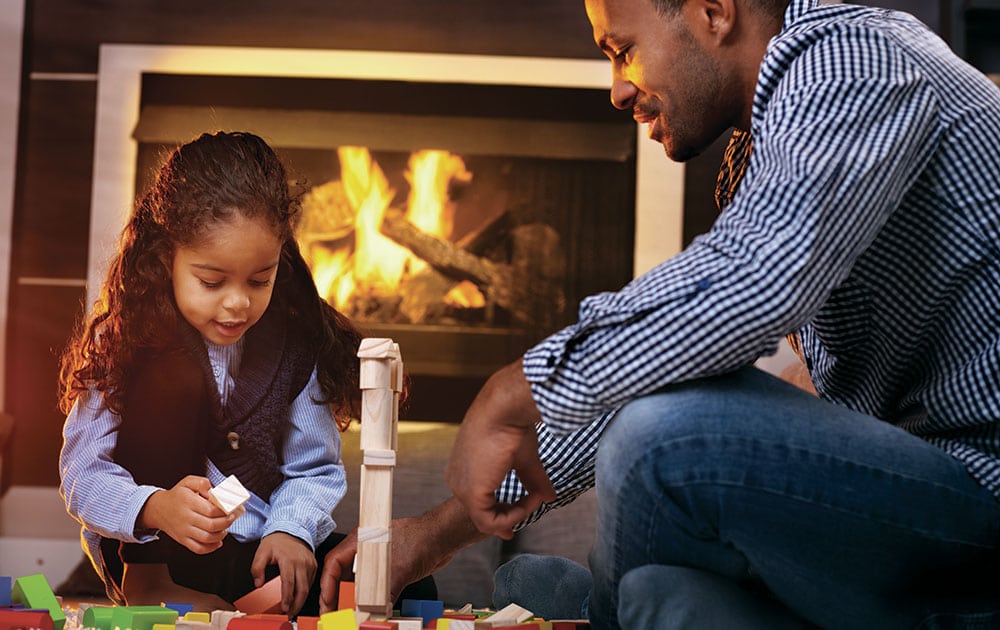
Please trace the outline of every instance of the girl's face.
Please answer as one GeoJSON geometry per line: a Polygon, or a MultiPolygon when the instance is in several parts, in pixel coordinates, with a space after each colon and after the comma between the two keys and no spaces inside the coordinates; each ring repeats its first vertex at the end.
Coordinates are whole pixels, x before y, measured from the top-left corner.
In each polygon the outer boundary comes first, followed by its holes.
{"type": "Polygon", "coordinates": [[[235,344],[260,318],[271,300],[282,244],[272,227],[262,219],[247,219],[237,213],[232,219],[214,223],[193,246],[175,248],[172,269],[172,280],[175,300],[185,320],[211,342],[221,345],[235,344]]]}

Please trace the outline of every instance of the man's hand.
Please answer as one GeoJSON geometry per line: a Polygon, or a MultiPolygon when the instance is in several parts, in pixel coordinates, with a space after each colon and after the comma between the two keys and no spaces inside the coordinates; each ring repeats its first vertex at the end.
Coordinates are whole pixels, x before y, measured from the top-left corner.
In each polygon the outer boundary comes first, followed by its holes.
{"type": "MultiPolygon", "coordinates": [[[[417,517],[397,519],[391,522],[392,552],[390,575],[390,599],[395,602],[405,587],[433,573],[447,565],[457,551],[485,537],[476,530],[459,502],[452,498],[429,512],[417,517]]],[[[321,577],[320,608],[321,613],[336,609],[340,580],[353,579],[352,568],[357,549],[357,528],[325,556],[321,577]]]]}
{"type": "Polygon", "coordinates": [[[446,470],[446,479],[454,495],[465,506],[469,518],[481,532],[509,539],[513,536],[513,527],[532,513],[544,502],[554,500],[555,493],[538,455],[536,424],[540,418],[520,360],[497,371],[487,382],[467,410],[455,440],[446,470]],[[516,471],[527,494],[514,504],[498,504],[494,493],[511,469],[516,471]]]}
{"type": "Polygon", "coordinates": [[[190,475],[179,481],[171,490],[160,490],[150,496],[137,518],[137,525],[142,528],[160,530],[191,551],[198,554],[207,554],[221,547],[228,528],[240,513],[227,515],[207,498],[212,485],[208,478],[190,475]]]}
{"type": "Polygon", "coordinates": [[[314,553],[308,545],[297,537],[281,532],[274,532],[263,537],[255,554],[251,567],[251,573],[254,579],[255,587],[259,588],[264,584],[266,568],[270,565],[278,565],[282,588],[282,610],[291,617],[296,615],[304,603],[313,582],[317,567],[316,559],[314,553]]]}

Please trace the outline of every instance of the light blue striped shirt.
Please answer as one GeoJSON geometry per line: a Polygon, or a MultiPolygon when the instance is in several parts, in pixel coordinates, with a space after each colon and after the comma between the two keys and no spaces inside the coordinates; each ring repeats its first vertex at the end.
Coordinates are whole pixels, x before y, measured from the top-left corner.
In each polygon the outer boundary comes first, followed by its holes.
{"type": "MultiPolygon", "coordinates": [[[[671,383],[730,371],[773,352],[784,335],[798,330],[811,376],[820,397],[903,427],[959,458],[980,482],[1000,498],[1000,152],[1000,90],[910,15],[884,10],[792,0],[781,32],[769,44],[759,72],[752,110],[753,155],[739,191],[711,230],[683,251],[615,293],[593,295],[581,304],[578,322],[543,341],[524,356],[524,370],[544,421],[540,427],[540,452],[562,504],[593,484],[594,454],[602,431],[620,405],[671,383]]],[[[497,494],[502,501],[515,500],[523,491],[512,474],[497,494]]]]}
{"type": "MultiPolygon", "coordinates": [[[[289,421],[283,449],[281,470],[284,480],[272,494],[269,503],[254,494],[245,505],[246,512],[231,525],[229,533],[239,541],[257,540],[273,532],[284,532],[300,538],[315,547],[329,536],[336,526],[331,513],[346,493],[346,479],[341,457],[340,435],[329,406],[312,402],[322,396],[314,369],[309,382],[289,407],[289,421]]],[[[99,558],[98,541],[103,537],[134,543],[156,540],[156,535],[135,535],[136,518],[149,496],[160,488],[135,483],[128,471],[115,463],[112,458],[121,417],[106,408],[97,394],[79,398],[65,421],[63,434],[64,442],[60,456],[61,492],[70,515],[81,523],[85,549],[92,559],[99,558]]],[[[234,387],[243,353],[243,339],[234,345],[222,346],[205,341],[223,406],[234,387]]],[[[215,486],[226,478],[209,460],[206,475],[215,486]]]]}

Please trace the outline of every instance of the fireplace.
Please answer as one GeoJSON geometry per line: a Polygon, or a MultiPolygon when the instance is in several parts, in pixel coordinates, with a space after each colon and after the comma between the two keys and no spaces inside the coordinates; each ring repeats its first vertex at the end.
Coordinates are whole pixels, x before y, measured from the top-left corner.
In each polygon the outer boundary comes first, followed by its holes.
{"type": "MultiPolygon", "coordinates": [[[[540,82],[461,80],[334,76],[286,76],[265,72],[204,74],[200,68],[186,72],[147,61],[127,99],[138,111],[129,130],[134,192],[143,191],[167,149],[208,129],[245,129],[262,135],[282,156],[302,194],[302,215],[296,234],[322,294],[371,336],[388,336],[400,343],[414,387],[410,417],[457,420],[486,376],[517,357],[538,340],[573,320],[580,300],[588,294],[620,287],[645,263],[640,260],[642,174],[652,160],[642,160],[644,142],[631,118],[608,107],[606,85],[561,85],[559,79],[540,82]]],[[[646,236],[667,247],[680,236],[678,229],[646,236]]],[[[98,156],[101,150],[101,97],[99,93],[98,156]]],[[[669,186],[662,177],[644,188],[669,186]]]]}

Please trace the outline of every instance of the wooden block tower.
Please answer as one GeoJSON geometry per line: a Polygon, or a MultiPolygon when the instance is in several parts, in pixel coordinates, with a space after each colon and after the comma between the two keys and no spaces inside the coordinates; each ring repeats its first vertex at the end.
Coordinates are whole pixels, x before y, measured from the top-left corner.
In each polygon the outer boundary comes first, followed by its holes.
{"type": "Polygon", "coordinates": [[[355,600],[357,610],[384,617],[391,616],[393,603],[390,598],[392,491],[393,474],[396,460],[398,405],[403,382],[403,367],[398,345],[388,338],[367,338],[362,340],[358,353],[360,360],[360,387],[362,391],[361,432],[360,446],[363,456],[360,479],[360,503],[355,585],[355,600]]]}

